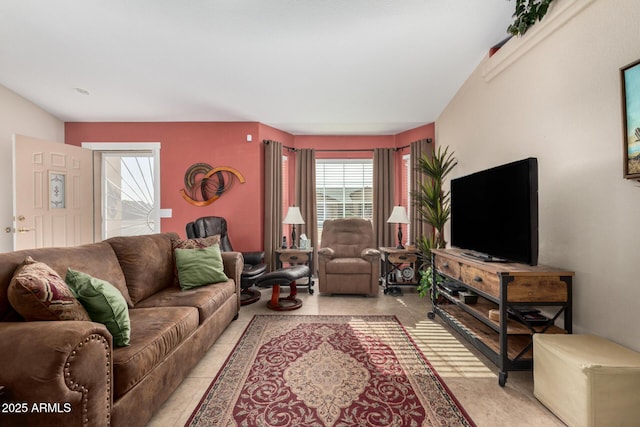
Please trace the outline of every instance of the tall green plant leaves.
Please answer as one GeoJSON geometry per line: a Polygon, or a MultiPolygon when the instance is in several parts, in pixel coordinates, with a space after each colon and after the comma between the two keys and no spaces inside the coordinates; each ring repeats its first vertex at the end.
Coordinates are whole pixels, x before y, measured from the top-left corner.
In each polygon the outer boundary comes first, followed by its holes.
{"type": "MultiPolygon", "coordinates": [[[[428,177],[413,194],[414,199],[423,220],[430,224],[434,229],[436,238],[434,247],[445,247],[446,243],[443,232],[444,227],[450,216],[450,191],[443,191],[443,183],[445,178],[457,164],[453,152],[449,152],[449,148],[438,147],[430,156],[425,154],[418,160],[418,170],[428,177]]],[[[430,255],[430,251],[424,254],[425,256],[430,255]]]]}
{"type": "Polygon", "coordinates": [[[419,160],[418,169],[441,185],[444,178],[457,165],[457,161],[453,155],[453,153],[448,153],[448,147],[443,148],[438,146],[431,157],[425,154],[419,160]]]}
{"type": "MultiPolygon", "coordinates": [[[[444,227],[450,216],[450,191],[443,191],[443,184],[446,177],[457,164],[453,152],[449,152],[448,147],[438,147],[431,156],[423,155],[418,161],[417,170],[425,175],[427,179],[423,181],[416,191],[412,192],[413,199],[423,220],[433,227],[434,233],[428,236],[422,236],[415,242],[423,262],[423,267],[429,268],[432,248],[446,248],[446,240],[444,234],[444,227]]],[[[431,274],[425,274],[423,269],[418,290],[421,296],[426,295],[431,285],[431,274]]]]}

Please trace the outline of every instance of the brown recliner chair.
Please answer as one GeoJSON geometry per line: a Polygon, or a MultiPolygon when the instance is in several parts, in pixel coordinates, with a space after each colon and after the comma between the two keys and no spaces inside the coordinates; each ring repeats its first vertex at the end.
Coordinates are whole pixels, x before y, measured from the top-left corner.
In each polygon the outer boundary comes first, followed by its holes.
{"type": "Polygon", "coordinates": [[[318,252],[318,279],[319,291],[323,293],[340,294],[364,294],[374,296],[378,296],[380,273],[380,253],[375,247],[374,233],[372,224],[368,220],[357,218],[326,220],[323,225],[321,240],[321,246],[318,252]]]}
{"type": "MultiPolygon", "coordinates": [[[[242,252],[244,260],[244,266],[241,278],[241,304],[246,305],[257,301],[260,297],[260,292],[253,286],[259,278],[266,273],[267,266],[264,262],[264,251],[253,251],[251,252],[242,252]]],[[[223,251],[234,251],[228,236],[226,219],[222,217],[212,216],[198,218],[186,225],[186,233],[188,238],[198,238],[216,235],[220,235],[220,249],[223,251]]]]}

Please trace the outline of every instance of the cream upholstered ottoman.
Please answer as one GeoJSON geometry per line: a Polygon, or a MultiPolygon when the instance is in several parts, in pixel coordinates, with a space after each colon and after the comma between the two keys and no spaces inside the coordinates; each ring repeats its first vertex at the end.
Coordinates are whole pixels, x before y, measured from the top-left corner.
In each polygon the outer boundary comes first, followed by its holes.
{"type": "Polygon", "coordinates": [[[640,353],[631,350],[600,337],[592,335],[536,334],[533,336],[534,350],[533,364],[534,386],[534,396],[569,426],[640,426],[640,353]]]}

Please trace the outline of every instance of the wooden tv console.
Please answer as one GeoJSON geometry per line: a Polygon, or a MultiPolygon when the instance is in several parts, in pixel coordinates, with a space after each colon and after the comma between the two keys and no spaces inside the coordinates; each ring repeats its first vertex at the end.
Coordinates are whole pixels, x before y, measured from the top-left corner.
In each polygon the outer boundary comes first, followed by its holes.
{"type": "Polygon", "coordinates": [[[437,314],[499,367],[499,386],[505,386],[509,370],[532,370],[533,354],[532,337],[534,333],[572,333],[572,272],[542,265],[534,266],[516,263],[499,263],[479,261],[466,255],[467,251],[459,249],[433,249],[432,256],[434,283],[438,273],[445,278],[445,283],[461,285],[479,295],[475,304],[466,304],[457,296],[451,295],[441,283],[431,289],[432,311],[427,314],[431,320],[437,314]],[[549,321],[542,325],[538,324],[533,325],[516,312],[511,313],[519,319],[510,318],[508,313],[524,307],[537,307],[549,315],[549,321]],[[494,320],[489,318],[489,310],[497,310],[500,319],[494,320]],[[563,314],[563,327],[556,326],[555,322],[563,314]]]}

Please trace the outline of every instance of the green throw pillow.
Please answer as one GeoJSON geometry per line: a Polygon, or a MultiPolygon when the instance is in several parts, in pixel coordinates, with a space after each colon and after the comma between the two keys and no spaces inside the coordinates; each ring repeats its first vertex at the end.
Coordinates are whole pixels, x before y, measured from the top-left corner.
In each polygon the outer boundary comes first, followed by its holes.
{"type": "Polygon", "coordinates": [[[69,268],[65,280],[70,289],[87,311],[92,321],[104,324],[112,335],[115,347],[129,346],[131,329],[128,309],[126,301],[118,289],[106,281],[96,278],[84,273],[73,270],[69,268]]]}
{"type": "Polygon", "coordinates": [[[175,249],[175,257],[180,285],[183,290],[187,290],[200,286],[227,281],[228,279],[223,270],[223,264],[219,244],[216,244],[209,247],[192,249],[175,249]]]}

